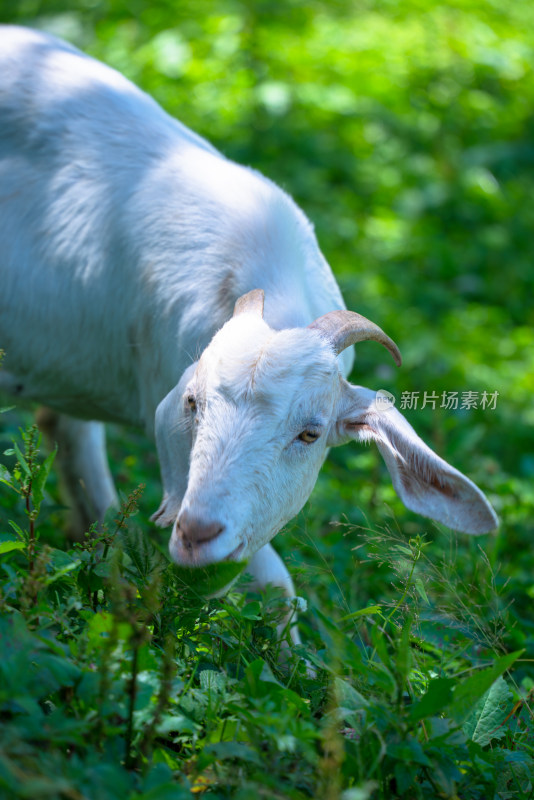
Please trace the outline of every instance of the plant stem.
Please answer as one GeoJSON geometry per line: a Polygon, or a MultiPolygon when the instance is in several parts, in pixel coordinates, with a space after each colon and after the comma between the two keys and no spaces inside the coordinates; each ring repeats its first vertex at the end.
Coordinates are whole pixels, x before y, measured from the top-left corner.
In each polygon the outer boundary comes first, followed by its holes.
{"type": "Polygon", "coordinates": [[[414,559],[408,579],[407,579],[403,593],[395,606],[386,619],[385,622],[387,624],[402,604],[408,592],[411,585],[411,582],[417,561],[417,559],[414,559]]]}
{"type": "Polygon", "coordinates": [[[138,655],[138,644],[135,640],[133,651],[131,677],[129,683],[128,691],[129,699],[128,717],[126,734],[125,755],[125,765],[128,769],[133,767],[135,760],[132,755],[133,725],[133,718],[137,689],[138,655]]]}
{"type": "Polygon", "coordinates": [[[31,510],[31,502],[30,502],[32,487],[31,479],[28,483],[26,496],[25,500],[27,513],[29,521],[29,532],[28,555],[29,569],[30,575],[33,571],[34,567],[35,539],[35,522],[31,510]]]}

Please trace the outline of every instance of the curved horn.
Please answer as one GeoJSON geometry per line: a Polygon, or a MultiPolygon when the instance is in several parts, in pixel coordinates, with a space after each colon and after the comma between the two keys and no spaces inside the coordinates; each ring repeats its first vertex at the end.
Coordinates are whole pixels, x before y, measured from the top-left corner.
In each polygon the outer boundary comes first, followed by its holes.
{"type": "Polygon", "coordinates": [[[358,342],[369,340],[377,341],[387,348],[398,366],[402,364],[402,357],[396,344],[375,324],[358,313],[345,310],[335,310],[320,317],[313,322],[308,327],[317,331],[331,342],[336,355],[349,346],[358,342]]]}
{"type": "Polygon", "coordinates": [[[263,317],[264,300],[264,291],[261,289],[255,289],[243,295],[237,299],[234,307],[233,316],[236,316],[242,313],[249,312],[255,313],[262,317],[263,317]]]}

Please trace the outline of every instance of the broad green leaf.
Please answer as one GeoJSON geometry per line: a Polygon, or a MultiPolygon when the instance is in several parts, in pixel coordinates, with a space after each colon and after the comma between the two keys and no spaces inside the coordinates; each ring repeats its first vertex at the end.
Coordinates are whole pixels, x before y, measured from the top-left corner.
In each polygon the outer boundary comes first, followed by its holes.
{"type": "Polygon", "coordinates": [[[413,555],[413,551],[409,548],[401,545],[397,545],[395,548],[396,551],[407,556],[412,559],[413,555]]]}
{"type": "Polygon", "coordinates": [[[40,466],[37,474],[34,478],[32,485],[32,494],[35,507],[39,507],[44,497],[44,487],[54,461],[57,452],[57,448],[48,455],[40,466]]]}
{"type": "Polygon", "coordinates": [[[21,540],[25,540],[26,539],[26,535],[19,525],[12,520],[9,520],[9,524],[21,540]]]}
{"type": "Polygon", "coordinates": [[[275,678],[269,665],[263,659],[259,658],[249,664],[246,670],[245,679],[247,687],[259,696],[263,694],[265,688],[262,684],[272,684],[282,688],[282,684],[275,678]],[[260,684],[262,685],[260,691],[257,691],[260,684]]]}
{"type": "Polygon", "coordinates": [[[388,755],[394,758],[404,762],[421,764],[427,766],[431,766],[428,756],[425,754],[419,741],[412,737],[408,737],[402,742],[388,744],[387,749],[388,755]]]}
{"type": "Polygon", "coordinates": [[[11,480],[11,475],[9,471],[5,465],[1,464],[0,465],[0,481],[7,483],[9,486],[9,484],[11,480]]]}
{"type": "Polygon", "coordinates": [[[16,550],[21,550],[26,548],[27,546],[25,542],[18,540],[14,540],[10,541],[5,541],[0,544],[0,555],[16,550]]]}
{"type": "Polygon", "coordinates": [[[505,728],[501,727],[507,715],[512,699],[512,694],[504,678],[500,676],[480,699],[462,726],[465,735],[482,746],[489,744],[492,739],[499,739],[505,735],[505,728]]]}
{"type": "Polygon", "coordinates": [[[248,603],[240,610],[239,615],[246,619],[253,620],[257,620],[261,619],[260,613],[261,609],[260,603],[257,601],[253,601],[248,603]]]}
{"type": "Polygon", "coordinates": [[[28,477],[31,477],[31,472],[28,464],[17,443],[14,441],[13,446],[14,452],[17,458],[18,462],[28,477]]]}
{"type": "Polygon", "coordinates": [[[413,661],[413,657],[410,642],[412,622],[412,617],[408,617],[403,624],[398,643],[396,655],[396,663],[397,673],[401,676],[403,681],[406,681],[413,661]]]}
{"type": "Polygon", "coordinates": [[[247,696],[257,698],[270,697],[280,703],[281,707],[288,708],[293,707],[301,712],[307,712],[308,708],[304,699],[294,691],[283,686],[274,676],[270,667],[262,658],[255,660],[247,667],[243,681],[247,696]]]}
{"type": "Polygon", "coordinates": [[[200,567],[186,567],[174,564],[170,565],[171,573],[179,584],[183,585],[193,596],[199,599],[204,599],[222,592],[236,579],[246,566],[246,562],[226,562],[200,567]]]}
{"type": "Polygon", "coordinates": [[[200,758],[201,764],[207,756],[209,761],[222,760],[229,758],[248,761],[257,764],[261,764],[261,760],[258,754],[253,749],[246,745],[238,742],[218,742],[220,743],[208,744],[203,749],[200,758]]]}
{"type": "Polygon", "coordinates": [[[13,483],[14,479],[9,470],[4,465],[0,464],[0,483],[4,484],[10,488],[14,491],[19,492],[19,490],[13,483]]]}
{"type": "Polygon", "coordinates": [[[510,668],[523,651],[521,650],[507,655],[496,660],[493,666],[476,673],[455,687],[450,712],[451,716],[458,722],[463,722],[472,712],[475,705],[490,688],[497,678],[510,668]]]}
{"type": "MultiPolygon", "coordinates": [[[[148,767],[145,774],[145,779],[142,788],[145,793],[156,789],[160,787],[167,787],[172,779],[172,772],[168,766],[160,763],[148,767]]],[[[172,784],[176,791],[176,784],[172,784]]]]}
{"type": "Polygon", "coordinates": [[[168,564],[168,558],[159,551],[142,531],[136,528],[130,529],[128,528],[120,532],[120,542],[124,551],[130,559],[131,564],[127,566],[127,573],[135,582],[146,581],[149,577],[155,573],[160,573],[168,564]]]}
{"type": "Polygon", "coordinates": [[[183,714],[179,713],[175,713],[172,715],[168,714],[164,714],[157,725],[157,731],[159,735],[166,736],[170,734],[182,733],[186,732],[192,734],[196,732],[198,727],[196,723],[191,719],[183,714]]]}
{"type": "Polygon", "coordinates": [[[403,794],[413,787],[414,781],[416,775],[415,773],[418,768],[408,762],[397,760],[394,765],[394,769],[397,791],[403,794]]]}
{"type": "Polygon", "coordinates": [[[431,605],[430,604],[423,582],[421,578],[417,577],[414,582],[415,587],[418,593],[423,600],[427,605],[431,605]]]}
{"type": "Polygon", "coordinates": [[[342,622],[348,621],[363,616],[376,614],[381,612],[382,606],[377,604],[363,608],[342,617],[341,617],[339,621],[342,622]]]}
{"type": "Polygon", "coordinates": [[[79,554],[75,551],[66,551],[55,548],[51,548],[49,554],[49,563],[53,570],[61,570],[66,567],[77,566],[80,562],[79,554]]]}
{"type": "MultiPolygon", "coordinates": [[[[340,629],[340,627],[317,607],[311,607],[310,610],[317,619],[323,640],[329,647],[329,649],[336,653],[336,657],[343,659],[348,663],[350,663],[352,668],[363,674],[368,674],[369,668],[367,660],[363,657],[362,652],[347,633],[340,629]]],[[[336,675],[338,670],[334,663],[329,662],[329,659],[323,659],[315,657],[313,653],[310,653],[310,660],[316,665],[336,675]]]]}
{"type": "Polygon", "coordinates": [[[35,664],[39,671],[40,676],[42,676],[42,670],[47,670],[52,676],[58,688],[62,686],[73,686],[80,678],[82,674],[80,668],[69,659],[58,656],[52,653],[42,653],[35,656],[35,664]]]}
{"type": "Polygon", "coordinates": [[[66,575],[79,567],[82,561],[78,560],[65,565],[66,566],[56,569],[51,575],[47,576],[46,581],[46,585],[48,586],[64,577],[66,575]]]}
{"type": "Polygon", "coordinates": [[[419,701],[413,704],[410,710],[410,721],[415,722],[434,715],[441,711],[449,704],[452,696],[455,683],[454,679],[444,678],[435,678],[430,681],[427,692],[419,701]]]}
{"type": "Polygon", "coordinates": [[[102,561],[97,563],[93,570],[94,574],[102,578],[108,578],[111,576],[113,569],[113,564],[109,561],[102,561]]]}
{"type": "Polygon", "coordinates": [[[113,634],[118,641],[125,641],[129,640],[131,636],[132,628],[130,624],[126,622],[119,622],[108,612],[97,612],[89,618],[88,633],[88,641],[90,646],[97,650],[101,647],[104,639],[108,639],[113,634]]]}
{"type": "Polygon", "coordinates": [[[338,677],[334,679],[335,694],[338,705],[350,711],[358,711],[369,706],[369,704],[365,697],[346,681],[338,677]]]}
{"type": "Polygon", "coordinates": [[[226,684],[226,679],[224,674],[215,670],[202,670],[199,675],[200,685],[203,691],[219,694],[225,691],[226,684]]]}

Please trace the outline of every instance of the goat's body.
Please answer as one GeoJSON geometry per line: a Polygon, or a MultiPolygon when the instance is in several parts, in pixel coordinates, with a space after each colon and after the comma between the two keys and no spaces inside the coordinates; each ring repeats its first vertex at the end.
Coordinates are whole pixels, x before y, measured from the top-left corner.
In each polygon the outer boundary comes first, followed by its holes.
{"type": "MultiPolygon", "coordinates": [[[[154,101],[116,72],[54,38],[22,28],[0,28],[0,345],[7,351],[0,388],[77,417],[140,425],[153,435],[155,408],[229,317],[237,297],[254,287],[266,290],[265,320],[275,329],[307,324],[324,312],[345,306],[329,267],[321,255],[308,220],[285,193],[261,175],[224,158],[210,144],[167,115],[154,101]]],[[[352,360],[348,352],[342,356],[346,372],[352,360]]]]}
{"type": "Polygon", "coordinates": [[[429,449],[395,408],[378,409],[375,392],[344,381],[352,363],[352,342],[374,340],[386,346],[400,364],[397,346],[372,322],[344,309],[342,297],[306,217],[283,191],[260,174],[232,162],[160,109],[158,105],[116,72],[50,36],[19,28],[0,28],[0,347],[7,351],[0,378],[0,390],[47,405],[62,413],[43,422],[59,445],[59,467],[83,526],[101,516],[117,498],[106,460],[103,421],[110,420],[142,426],[156,441],[164,488],[162,502],[154,518],[171,529],[170,553],[177,563],[206,564],[224,560],[247,560],[258,586],[276,582],[290,597],[294,592],[290,576],[269,542],[309,497],[328,447],[351,441],[376,440],[399,494],[409,508],[472,534],[486,532],[498,524],[495,514],[478,488],[429,449]]]}

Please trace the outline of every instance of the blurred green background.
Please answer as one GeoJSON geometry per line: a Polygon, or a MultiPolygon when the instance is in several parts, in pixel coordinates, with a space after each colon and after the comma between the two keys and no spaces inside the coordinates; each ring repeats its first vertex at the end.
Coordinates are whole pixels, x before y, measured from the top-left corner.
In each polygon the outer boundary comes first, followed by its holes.
{"type": "MultiPolygon", "coordinates": [[[[398,525],[406,536],[426,533],[465,556],[463,577],[475,596],[481,543],[497,576],[491,578],[503,593],[503,605],[513,602],[514,637],[532,643],[533,629],[529,611],[534,595],[534,557],[532,543],[534,456],[533,239],[534,221],[534,4],[529,0],[460,0],[442,4],[428,0],[302,1],[160,0],[75,0],[69,3],[32,0],[2,0],[0,20],[47,29],[118,69],[146,90],[172,114],[209,139],[229,157],[259,169],[292,194],[315,224],[320,244],[341,285],[348,307],[373,319],[398,342],[405,360],[398,371],[376,347],[361,345],[352,381],[393,392],[399,402],[403,392],[499,392],[496,409],[417,408],[404,413],[430,446],[477,482],[490,498],[503,521],[499,534],[477,540],[453,537],[401,507],[375,448],[344,447],[332,452],[309,505],[278,543],[283,553],[306,578],[306,592],[335,603],[344,599],[352,609],[387,590],[388,575],[360,564],[358,531],[329,525],[333,519],[378,529],[398,525]],[[324,564],[333,571],[344,591],[322,575],[324,564]]],[[[140,434],[110,429],[112,466],[119,487],[126,491],[142,480],[148,481],[143,508],[145,518],[158,506],[159,479],[154,449],[140,434]]],[[[8,438],[18,419],[5,417],[3,437],[8,438]]]]}

